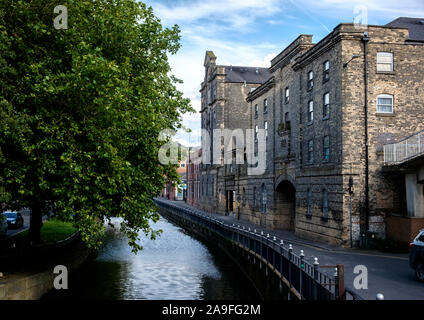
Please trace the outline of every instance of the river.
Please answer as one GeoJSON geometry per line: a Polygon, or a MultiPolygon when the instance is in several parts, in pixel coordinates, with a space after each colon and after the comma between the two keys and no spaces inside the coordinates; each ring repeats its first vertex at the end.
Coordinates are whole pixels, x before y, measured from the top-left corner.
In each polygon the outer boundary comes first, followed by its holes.
{"type": "MultiPolygon", "coordinates": [[[[214,246],[200,240],[161,216],[160,221],[154,224],[154,229],[163,229],[162,235],[155,240],[151,240],[144,237],[141,241],[144,249],[136,255],[132,253],[125,238],[119,233],[118,228],[108,230],[103,248],[99,252],[96,258],[87,262],[70,276],[68,283],[69,290],[53,290],[43,296],[43,299],[61,300],[66,299],[97,299],[120,300],[134,299],[149,300],[184,300],[259,299],[259,295],[249,281],[226,255],[214,246]]],[[[118,226],[120,221],[116,219],[112,222],[118,226]]]]}

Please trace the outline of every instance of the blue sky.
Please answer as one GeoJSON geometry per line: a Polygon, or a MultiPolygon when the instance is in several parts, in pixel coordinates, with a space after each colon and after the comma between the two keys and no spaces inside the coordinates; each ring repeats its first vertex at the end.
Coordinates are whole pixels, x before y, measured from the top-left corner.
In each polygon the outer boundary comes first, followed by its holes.
{"type": "MultiPolygon", "coordinates": [[[[204,75],[203,61],[206,50],[212,50],[217,55],[217,64],[268,67],[270,60],[280,52],[300,34],[313,34],[313,42],[318,42],[342,22],[353,22],[359,15],[363,17],[367,16],[368,24],[385,24],[400,16],[417,17],[424,18],[424,0],[276,0],[145,0],[147,4],[153,8],[154,12],[161,20],[164,26],[178,24],[181,30],[181,41],[182,47],[176,55],[169,57],[173,74],[185,82],[178,88],[192,101],[192,105],[198,112],[200,105],[199,87],[204,75]]],[[[193,131],[189,134],[180,131],[174,139],[186,145],[200,145],[200,113],[191,114],[182,116],[184,125],[193,131]]]]}

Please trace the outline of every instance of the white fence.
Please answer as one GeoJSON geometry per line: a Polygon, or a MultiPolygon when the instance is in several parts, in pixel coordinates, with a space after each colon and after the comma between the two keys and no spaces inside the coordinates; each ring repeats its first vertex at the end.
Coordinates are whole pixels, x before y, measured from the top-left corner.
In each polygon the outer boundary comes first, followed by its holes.
{"type": "Polygon", "coordinates": [[[384,163],[387,165],[400,163],[405,161],[416,157],[424,153],[424,130],[423,130],[397,143],[385,145],[384,148],[384,163]]]}

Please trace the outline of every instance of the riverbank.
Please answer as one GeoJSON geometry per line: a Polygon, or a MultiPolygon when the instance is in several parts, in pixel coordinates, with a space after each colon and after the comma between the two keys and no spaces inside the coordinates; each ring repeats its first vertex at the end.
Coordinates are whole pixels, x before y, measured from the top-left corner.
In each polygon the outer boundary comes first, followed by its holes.
{"type": "MultiPolygon", "coordinates": [[[[65,265],[70,273],[86,261],[91,252],[82,242],[78,234],[75,233],[67,238],[60,241],[39,246],[30,254],[19,251],[12,252],[10,258],[16,260],[9,264],[6,272],[0,271],[4,274],[0,279],[0,300],[36,300],[41,298],[44,294],[53,289],[53,284],[54,278],[58,275],[53,273],[54,267],[58,265],[65,265]],[[14,271],[11,266],[19,263],[23,264],[14,271]]],[[[0,264],[1,267],[6,264],[0,264]]]]}

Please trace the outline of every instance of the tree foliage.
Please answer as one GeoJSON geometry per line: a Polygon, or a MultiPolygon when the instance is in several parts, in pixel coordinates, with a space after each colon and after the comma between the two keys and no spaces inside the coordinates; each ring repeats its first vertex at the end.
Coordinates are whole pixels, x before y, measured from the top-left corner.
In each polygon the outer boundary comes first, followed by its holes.
{"type": "Polygon", "coordinates": [[[153,197],[159,194],[166,177],[176,177],[175,166],[159,164],[157,156],[158,150],[163,142],[157,140],[160,130],[181,128],[181,114],[192,110],[189,103],[175,87],[179,80],[171,76],[167,57],[179,49],[179,27],[163,28],[159,20],[145,4],[132,0],[78,0],[60,1],[68,10],[68,29],[55,30],[53,23],[56,2],[43,0],[2,0],[0,4],[0,202],[11,208],[30,206],[35,217],[30,221],[35,243],[41,227],[41,214],[53,209],[61,220],[72,221],[88,246],[98,246],[104,220],[114,216],[123,218],[123,227],[134,250],[138,251],[137,234],[141,231],[154,238],[156,233],[149,224],[149,220],[157,221],[153,197]]]}

